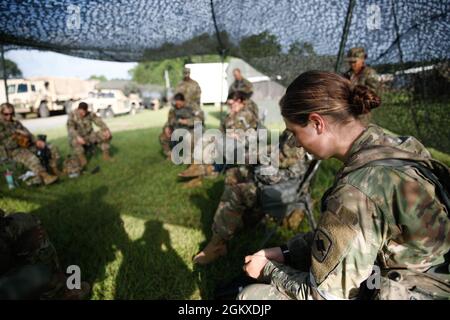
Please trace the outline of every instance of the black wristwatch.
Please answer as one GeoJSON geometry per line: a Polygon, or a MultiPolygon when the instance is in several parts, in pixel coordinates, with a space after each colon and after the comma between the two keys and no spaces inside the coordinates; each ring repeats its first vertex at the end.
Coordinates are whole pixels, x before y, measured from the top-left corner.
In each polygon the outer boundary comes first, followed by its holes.
{"type": "Polygon", "coordinates": [[[287,246],[288,245],[284,245],[280,246],[284,259],[284,264],[289,265],[291,261],[291,258],[290,251],[287,246]]]}

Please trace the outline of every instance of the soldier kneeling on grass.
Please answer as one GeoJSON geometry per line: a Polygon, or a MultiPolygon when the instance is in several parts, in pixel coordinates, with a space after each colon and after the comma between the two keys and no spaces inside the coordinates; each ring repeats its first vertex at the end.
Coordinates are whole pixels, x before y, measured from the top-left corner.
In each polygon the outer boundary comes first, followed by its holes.
{"type": "Polygon", "coordinates": [[[8,103],[2,103],[0,107],[1,116],[0,121],[0,158],[5,158],[21,164],[33,172],[35,176],[31,182],[39,184],[43,183],[47,185],[56,182],[58,178],[59,171],[56,164],[59,157],[59,153],[56,148],[46,144],[46,142],[41,139],[36,138],[22,123],[14,118],[15,113],[13,104],[8,103]],[[37,152],[46,148],[54,161],[50,162],[48,168],[44,167],[37,155],[37,152]]]}
{"type": "Polygon", "coordinates": [[[279,169],[272,173],[263,172],[264,165],[239,165],[229,168],[225,173],[225,188],[215,214],[212,229],[212,237],[206,247],[193,258],[194,263],[205,265],[210,263],[227,253],[227,242],[240,230],[246,225],[253,225],[268,214],[274,217],[284,218],[284,224],[293,228],[297,228],[304,216],[305,210],[309,210],[310,206],[309,186],[304,185],[299,189],[302,180],[311,164],[311,159],[304,149],[293,144],[293,136],[287,130],[281,134],[279,145],[273,148],[279,148],[279,169]]]}
{"type": "Polygon", "coordinates": [[[56,252],[38,218],[32,214],[18,213],[6,214],[0,208],[0,300],[43,299],[64,299],[75,300],[87,298],[90,291],[90,284],[81,281],[80,289],[68,289],[67,284],[67,277],[61,270],[56,252]]]}
{"type": "Polygon", "coordinates": [[[86,150],[84,149],[97,145],[99,145],[103,153],[103,160],[111,160],[109,151],[110,147],[110,142],[112,138],[111,132],[102,119],[94,113],[88,111],[88,106],[85,102],[81,102],[76,110],[71,113],[68,118],[67,124],[69,143],[74,155],[78,157],[80,163],[83,168],[87,165],[87,159],[85,154],[86,150]],[[94,131],[93,124],[99,127],[101,131],[94,131]]]}

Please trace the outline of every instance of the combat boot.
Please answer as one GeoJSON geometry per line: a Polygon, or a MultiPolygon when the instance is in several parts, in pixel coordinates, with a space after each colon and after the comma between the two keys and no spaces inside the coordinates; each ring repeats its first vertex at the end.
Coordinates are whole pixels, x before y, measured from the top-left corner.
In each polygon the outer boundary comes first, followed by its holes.
{"type": "Polygon", "coordinates": [[[215,170],[213,165],[205,165],[205,176],[210,177],[208,178],[213,178],[218,176],[219,173],[216,171],[215,170]]]}
{"type": "Polygon", "coordinates": [[[110,155],[109,150],[103,150],[103,160],[108,161],[112,161],[112,157],[110,155]]]}
{"type": "Polygon", "coordinates": [[[196,177],[183,185],[183,188],[186,189],[192,189],[197,188],[202,186],[203,182],[203,181],[202,177],[196,177]]]}
{"type": "Polygon", "coordinates": [[[196,255],[193,259],[194,264],[204,265],[208,264],[218,259],[218,258],[227,254],[227,250],[226,243],[218,234],[213,233],[213,237],[204,249],[196,255]]]}
{"type": "Polygon", "coordinates": [[[205,175],[206,169],[205,171],[204,165],[198,164],[191,164],[187,169],[177,175],[180,177],[187,178],[192,178],[201,176],[205,175]]]}
{"type": "Polygon", "coordinates": [[[44,171],[43,171],[39,173],[39,175],[45,185],[49,185],[55,183],[58,179],[58,177],[53,175],[51,175],[44,171]]]}
{"type": "Polygon", "coordinates": [[[63,176],[63,174],[58,168],[56,165],[52,165],[51,167],[50,165],[50,170],[52,174],[56,176],[61,177],[63,176]]]}

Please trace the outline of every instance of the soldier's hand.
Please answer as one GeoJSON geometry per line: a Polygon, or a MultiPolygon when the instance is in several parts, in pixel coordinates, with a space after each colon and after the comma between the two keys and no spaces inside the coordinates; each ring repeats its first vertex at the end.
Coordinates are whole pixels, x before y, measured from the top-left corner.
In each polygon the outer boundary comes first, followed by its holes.
{"type": "Polygon", "coordinates": [[[280,247],[272,247],[274,248],[269,248],[263,249],[255,253],[254,255],[261,255],[265,257],[269,260],[275,261],[280,263],[284,263],[284,258],[283,253],[280,247]]]}
{"type": "Polygon", "coordinates": [[[46,143],[45,142],[41,140],[37,140],[35,143],[36,147],[39,149],[44,149],[46,145],[46,143]]]}
{"type": "Polygon", "coordinates": [[[187,119],[179,119],[178,122],[183,125],[187,125],[187,119]]]}
{"type": "Polygon", "coordinates": [[[255,255],[246,256],[245,259],[245,263],[243,267],[244,272],[250,277],[256,279],[257,279],[261,278],[263,270],[268,261],[269,261],[265,256],[261,255],[255,255]]]}
{"type": "Polygon", "coordinates": [[[86,142],[82,137],[78,136],[76,138],[77,143],[83,145],[87,144],[86,143],[86,142]]]}

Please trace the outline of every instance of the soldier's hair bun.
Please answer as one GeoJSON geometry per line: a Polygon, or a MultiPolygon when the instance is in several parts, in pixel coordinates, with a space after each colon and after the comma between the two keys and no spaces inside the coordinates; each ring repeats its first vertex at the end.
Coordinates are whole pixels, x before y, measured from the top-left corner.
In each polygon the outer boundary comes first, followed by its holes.
{"type": "Polygon", "coordinates": [[[350,97],[350,104],[353,114],[356,116],[367,114],[373,109],[378,108],[381,104],[381,100],[379,96],[372,90],[365,86],[361,85],[356,85],[352,90],[350,97]]]}

